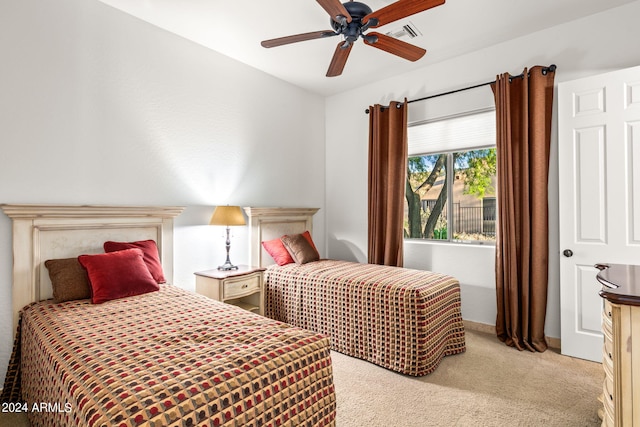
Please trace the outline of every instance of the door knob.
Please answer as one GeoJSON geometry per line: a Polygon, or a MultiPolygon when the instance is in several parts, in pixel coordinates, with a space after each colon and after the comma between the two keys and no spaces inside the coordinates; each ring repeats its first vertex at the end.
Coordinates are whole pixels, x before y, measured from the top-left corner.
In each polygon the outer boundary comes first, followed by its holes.
{"type": "Polygon", "coordinates": [[[566,257],[571,257],[573,256],[573,252],[569,249],[565,249],[563,252],[563,255],[566,257]]]}

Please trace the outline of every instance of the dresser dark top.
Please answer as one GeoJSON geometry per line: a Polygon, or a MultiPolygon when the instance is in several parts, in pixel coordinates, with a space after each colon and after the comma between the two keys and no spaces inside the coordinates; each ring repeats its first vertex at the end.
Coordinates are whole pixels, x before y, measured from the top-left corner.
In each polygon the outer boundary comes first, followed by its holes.
{"type": "Polygon", "coordinates": [[[596,278],[603,286],[599,293],[601,297],[605,298],[611,302],[617,304],[640,306],[640,265],[612,264],[597,264],[596,267],[600,270],[597,275],[596,278]]]}

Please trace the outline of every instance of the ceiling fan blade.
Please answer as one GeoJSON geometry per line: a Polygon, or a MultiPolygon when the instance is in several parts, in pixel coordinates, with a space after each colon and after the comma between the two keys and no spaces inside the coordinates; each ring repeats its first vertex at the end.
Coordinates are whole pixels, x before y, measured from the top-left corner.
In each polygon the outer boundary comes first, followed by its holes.
{"type": "Polygon", "coordinates": [[[266,48],[270,48],[293,43],[310,40],[329,37],[339,35],[330,29],[325,31],[319,31],[300,34],[294,35],[273,39],[262,41],[261,45],[266,48]]]}
{"type": "Polygon", "coordinates": [[[371,25],[368,27],[378,27],[412,15],[429,9],[441,5],[445,3],[445,0],[399,0],[390,5],[382,8],[369,14],[362,18],[362,22],[366,24],[371,18],[376,18],[378,22],[371,25]]]}
{"type": "Polygon", "coordinates": [[[342,3],[338,0],[316,0],[321,5],[334,21],[339,22],[338,16],[342,16],[346,18],[346,22],[350,23],[352,20],[352,18],[347,10],[342,3]]]}
{"type": "Polygon", "coordinates": [[[424,56],[426,50],[422,48],[405,42],[377,32],[371,32],[373,33],[368,33],[364,39],[365,43],[369,45],[411,61],[416,61],[424,56]]]}
{"type": "Polygon", "coordinates": [[[347,47],[342,47],[346,44],[344,42],[340,42],[337,46],[327,72],[326,76],[329,77],[339,76],[343,70],[353,45],[349,43],[347,47]]]}

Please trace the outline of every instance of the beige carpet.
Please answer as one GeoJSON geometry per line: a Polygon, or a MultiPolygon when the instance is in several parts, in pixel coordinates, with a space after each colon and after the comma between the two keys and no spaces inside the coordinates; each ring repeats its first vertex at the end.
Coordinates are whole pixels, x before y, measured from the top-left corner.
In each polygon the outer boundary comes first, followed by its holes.
{"type": "Polygon", "coordinates": [[[337,426],[342,427],[502,426],[599,426],[597,397],[601,394],[603,375],[601,364],[562,356],[551,350],[541,354],[522,352],[504,345],[495,336],[479,332],[467,331],[467,352],[444,359],[436,371],[427,376],[418,378],[403,376],[363,361],[353,359],[338,353],[332,355],[338,407],[337,426]]]}
{"type": "MultiPolygon", "coordinates": [[[[600,364],[562,356],[551,350],[541,354],[522,352],[506,347],[492,335],[467,331],[467,353],[446,357],[433,374],[419,378],[404,376],[338,353],[333,353],[334,378],[338,403],[337,427],[347,427],[510,426],[542,426],[583,427],[600,425],[597,413],[603,376],[600,364]]],[[[0,426],[29,426],[21,417],[0,414],[0,426]]]]}

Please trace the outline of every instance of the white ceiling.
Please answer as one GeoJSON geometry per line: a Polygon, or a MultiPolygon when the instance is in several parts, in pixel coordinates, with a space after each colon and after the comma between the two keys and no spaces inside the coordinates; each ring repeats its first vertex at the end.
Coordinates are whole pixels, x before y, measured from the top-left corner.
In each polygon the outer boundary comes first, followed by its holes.
{"type": "MultiPolygon", "coordinates": [[[[296,85],[320,94],[329,95],[464,54],[514,38],[635,1],[629,0],[449,0],[443,5],[381,27],[375,31],[386,33],[399,29],[409,21],[423,34],[418,38],[403,40],[427,49],[427,55],[413,63],[366,45],[360,40],[354,45],[342,76],[327,78],[325,74],[339,38],[333,37],[266,49],[260,46],[261,40],[320,30],[331,30],[329,16],[315,0],[99,0],[113,7],[296,85]]],[[[376,10],[393,2],[392,0],[363,0],[371,9],[376,10]]]]}

